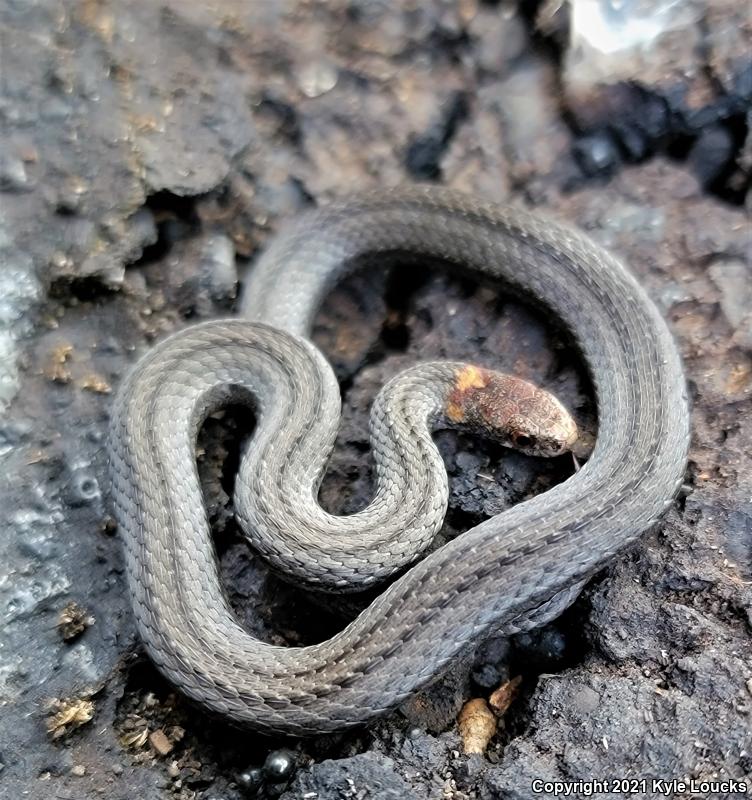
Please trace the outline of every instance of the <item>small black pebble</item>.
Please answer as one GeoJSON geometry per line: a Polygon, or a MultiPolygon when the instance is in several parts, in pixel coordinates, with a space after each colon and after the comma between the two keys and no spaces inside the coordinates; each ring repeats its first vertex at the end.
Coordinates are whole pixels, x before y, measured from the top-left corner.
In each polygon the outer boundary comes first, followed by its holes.
{"type": "Polygon", "coordinates": [[[292,753],[286,750],[278,750],[270,752],[265,761],[263,768],[264,777],[271,782],[276,783],[285,781],[292,777],[295,770],[295,759],[292,753]]]}
{"type": "Polygon", "coordinates": [[[490,690],[497,688],[503,682],[510,678],[507,664],[510,650],[508,639],[504,638],[491,638],[481,645],[476,654],[476,658],[472,673],[473,680],[481,689],[490,690]]]}
{"type": "Polygon", "coordinates": [[[264,784],[264,774],[261,768],[251,768],[239,774],[237,778],[237,783],[242,790],[250,795],[255,793],[264,784]]]}
{"type": "Polygon", "coordinates": [[[514,661],[542,671],[560,669],[565,662],[567,651],[567,640],[562,632],[552,627],[546,627],[518,635],[514,639],[514,661]]]}
{"type": "Polygon", "coordinates": [[[647,157],[649,149],[649,143],[644,134],[633,126],[627,124],[619,126],[615,126],[614,134],[625,156],[628,161],[637,162],[647,157]]]}
{"type": "Polygon", "coordinates": [[[495,665],[486,663],[475,667],[472,672],[472,677],[475,682],[481,689],[488,690],[494,689],[502,683],[505,672],[505,668],[500,669],[495,665]]]}
{"type": "Polygon", "coordinates": [[[619,163],[619,152],[613,139],[608,133],[600,132],[581,137],[574,144],[573,153],[582,171],[588,176],[607,175],[613,172],[619,163]]]}
{"type": "Polygon", "coordinates": [[[735,145],[733,137],[729,129],[721,125],[716,125],[707,128],[702,131],[693,145],[687,157],[687,162],[703,186],[708,186],[720,177],[733,161],[735,145]]]}

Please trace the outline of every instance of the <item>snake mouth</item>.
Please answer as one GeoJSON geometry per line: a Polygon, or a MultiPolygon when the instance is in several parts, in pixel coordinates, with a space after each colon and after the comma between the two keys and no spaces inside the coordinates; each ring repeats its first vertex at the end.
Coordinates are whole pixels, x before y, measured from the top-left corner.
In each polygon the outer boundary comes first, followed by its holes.
{"type": "Polygon", "coordinates": [[[575,427],[574,431],[565,435],[561,433],[553,433],[539,437],[530,433],[519,433],[511,435],[511,443],[514,448],[528,455],[548,458],[560,456],[572,451],[574,445],[578,439],[578,433],[575,427]]]}

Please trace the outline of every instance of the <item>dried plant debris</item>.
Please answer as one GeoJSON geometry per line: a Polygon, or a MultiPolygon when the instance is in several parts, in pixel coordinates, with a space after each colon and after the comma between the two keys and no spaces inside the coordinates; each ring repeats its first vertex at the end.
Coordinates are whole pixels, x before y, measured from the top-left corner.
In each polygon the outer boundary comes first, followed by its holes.
{"type": "Polygon", "coordinates": [[[516,676],[498,687],[491,695],[488,702],[490,707],[496,716],[500,718],[504,716],[518,695],[520,686],[522,682],[522,676],[516,676]]]}
{"type": "Polygon", "coordinates": [[[123,747],[134,750],[140,750],[147,742],[149,738],[149,729],[147,720],[135,714],[130,714],[124,721],[122,725],[123,732],[120,737],[120,741],[123,747]]]}
{"type": "Polygon", "coordinates": [[[52,713],[47,719],[47,730],[53,739],[61,738],[91,721],[95,712],[95,703],[91,700],[82,696],[82,698],[56,699],[49,701],[49,708],[52,713]]]}
{"type": "Polygon", "coordinates": [[[96,393],[105,394],[110,394],[112,391],[112,387],[108,381],[102,376],[96,373],[89,373],[82,378],[79,384],[82,389],[96,393]]]}
{"type": "Polygon", "coordinates": [[[71,374],[68,365],[73,352],[73,346],[69,344],[60,344],[51,352],[43,374],[51,381],[61,384],[66,384],[70,382],[71,378],[71,374]]]}
{"type": "Polygon", "coordinates": [[[497,729],[497,720],[493,713],[484,699],[478,698],[467,702],[460,712],[458,719],[458,726],[463,745],[463,753],[468,754],[483,754],[497,729]]]}
{"type": "Polygon", "coordinates": [[[57,624],[60,634],[65,641],[71,641],[77,638],[89,627],[95,623],[95,618],[82,607],[72,600],[63,609],[60,613],[57,624]]]}
{"type": "Polygon", "coordinates": [[[152,747],[159,756],[167,756],[173,749],[174,745],[161,728],[149,734],[149,741],[152,747]]]}

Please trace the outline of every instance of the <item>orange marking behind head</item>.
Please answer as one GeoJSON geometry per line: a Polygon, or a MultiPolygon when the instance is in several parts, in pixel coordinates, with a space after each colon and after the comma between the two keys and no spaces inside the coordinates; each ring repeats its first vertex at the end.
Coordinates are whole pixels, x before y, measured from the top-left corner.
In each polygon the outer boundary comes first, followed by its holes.
{"type": "Polygon", "coordinates": [[[464,412],[460,404],[457,403],[450,400],[446,406],[446,413],[448,418],[453,422],[458,423],[463,421],[464,417],[464,412]]]}
{"type": "Polygon", "coordinates": [[[473,389],[482,389],[486,387],[488,382],[488,371],[472,365],[467,365],[457,372],[453,389],[449,395],[445,410],[448,418],[453,422],[458,423],[463,421],[466,415],[465,400],[466,393],[473,389]]]}
{"type": "Polygon", "coordinates": [[[458,372],[455,386],[458,391],[463,392],[473,388],[483,388],[487,385],[488,379],[487,371],[476,366],[468,365],[458,372]]]}

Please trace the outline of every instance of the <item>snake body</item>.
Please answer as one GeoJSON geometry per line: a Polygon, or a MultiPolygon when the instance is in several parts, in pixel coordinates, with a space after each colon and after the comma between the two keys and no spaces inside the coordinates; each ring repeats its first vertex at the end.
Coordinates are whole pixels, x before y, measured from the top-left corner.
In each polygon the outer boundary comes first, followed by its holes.
{"type": "MultiPolygon", "coordinates": [[[[244,319],[203,323],[175,335],[145,355],[121,386],[113,411],[111,430],[112,496],[126,552],[126,570],[139,632],[154,662],[183,692],[209,709],[270,734],[310,735],[364,724],[397,705],[442,670],[461,651],[491,632],[515,630],[523,619],[584,580],[653,524],[671,503],[684,475],[689,436],[688,407],[680,359],[663,319],[629,271],[581,234],[520,210],[504,209],[439,189],[413,189],[347,198],[304,215],[274,238],[254,268],[245,294],[244,319]],[[441,468],[434,462],[420,479],[411,458],[425,443],[415,430],[388,431],[376,424],[371,434],[388,455],[377,464],[378,491],[370,513],[377,513],[380,493],[397,493],[399,513],[385,533],[368,513],[350,517],[329,545],[318,536],[314,491],[322,466],[299,467],[314,450],[330,448],[340,407],[336,384],[323,357],[308,340],[316,310],[330,287],[352,268],[397,257],[405,264],[421,259],[438,260],[481,276],[497,278],[552,310],[573,335],[591,375],[598,403],[599,433],[591,459],[569,480],[482,523],[414,564],[339,634],[315,646],[285,648],[258,641],[238,624],[222,589],[195,462],[195,435],[206,414],[232,399],[254,404],[260,421],[237,476],[236,504],[239,518],[253,529],[275,519],[298,535],[279,544],[272,535],[254,544],[281,569],[291,569],[304,580],[332,588],[380,579],[413,560],[392,533],[429,501],[421,482],[441,468]],[[292,477],[285,495],[274,493],[286,464],[292,477]],[[310,530],[300,528],[300,519],[313,520],[310,530]],[[384,444],[391,434],[401,447],[384,444]]],[[[428,365],[392,396],[414,406],[410,414],[429,418],[436,410],[436,386],[452,380],[460,365],[428,365]]]]}

